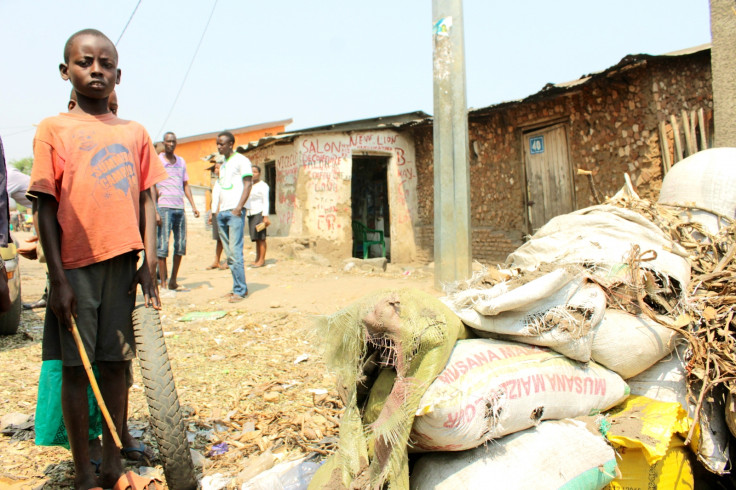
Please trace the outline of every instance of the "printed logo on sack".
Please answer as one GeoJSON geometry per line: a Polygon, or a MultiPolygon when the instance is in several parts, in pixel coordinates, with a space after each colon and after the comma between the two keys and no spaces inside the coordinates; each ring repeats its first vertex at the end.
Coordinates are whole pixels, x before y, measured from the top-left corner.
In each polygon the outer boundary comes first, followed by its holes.
{"type": "Polygon", "coordinates": [[[91,159],[92,177],[97,178],[97,185],[94,194],[97,201],[101,204],[126,198],[133,183],[133,179],[135,174],[130,151],[125,146],[118,144],[112,144],[97,152],[91,159]]]}

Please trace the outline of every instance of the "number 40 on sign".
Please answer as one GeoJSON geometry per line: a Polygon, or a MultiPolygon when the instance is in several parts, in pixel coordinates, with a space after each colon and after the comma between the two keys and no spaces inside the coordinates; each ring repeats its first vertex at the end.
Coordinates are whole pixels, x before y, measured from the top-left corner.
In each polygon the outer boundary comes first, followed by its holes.
{"type": "Polygon", "coordinates": [[[529,138],[530,150],[530,154],[539,154],[544,152],[544,136],[537,136],[529,138]]]}

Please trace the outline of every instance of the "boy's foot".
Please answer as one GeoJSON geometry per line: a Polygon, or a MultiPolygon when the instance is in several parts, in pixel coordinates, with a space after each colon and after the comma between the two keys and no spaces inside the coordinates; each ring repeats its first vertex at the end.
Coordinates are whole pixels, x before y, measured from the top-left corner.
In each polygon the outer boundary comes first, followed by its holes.
{"type": "Polygon", "coordinates": [[[229,267],[226,263],[222,263],[219,265],[219,269],[221,270],[225,270],[229,269],[229,267]]]}
{"type": "Polygon", "coordinates": [[[227,301],[230,303],[235,303],[244,300],[247,295],[247,291],[245,295],[246,296],[235,295],[237,294],[232,294],[229,300],[227,301]]]}
{"type": "Polygon", "coordinates": [[[145,461],[149,463],[153,455],[152,451],[144,444],[141,441],[138,446],[125,447],[121,449],[121,455],[126,459],[130,461],[145,461]]]}
{"type": "Polygon", "coordinates": [[[42,298],[32,303],[23,303],[22,305],[23,309],[27,309],[26,310],[30,309],[45,308],[47,305],[47,301],[46,299],[42,297],[42,298]]]}
{"type": "Polygon", "coordinates": [[[168,288],[169,289],[171,290],[175,290],[180,287],[179,286],[176,282],[169,281],[168,288]]]}
{"type": "Polygon", "coordinates": [[[206,267],[206,270],[212,270],[217,269],[219,268],[219,264],[215,263],[213,263],[206,267]]]}
{"type": "Polygon", "coordinates": [[[75,478],[74,487],[77,489],[81,489],[86,490],[91,489],[100,488],[100,485],[96,477],[92,474],[82,475],[82,478],[75,478]]]}

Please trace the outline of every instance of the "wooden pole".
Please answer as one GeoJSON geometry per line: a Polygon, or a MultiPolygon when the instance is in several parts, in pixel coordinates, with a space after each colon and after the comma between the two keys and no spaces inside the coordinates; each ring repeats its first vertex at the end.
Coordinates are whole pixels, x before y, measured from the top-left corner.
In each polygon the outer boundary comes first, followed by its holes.
{"type": "Polygon", "coordinates": [[[692,110],[690,113],[690,129],[692,144],[695,153],[699,151],[698,147],[696,131],[696,126],[697,122],[696,111],[692,110]]]}
{"type": "Polygon", "coordinates": [[[698,122],[700,130],[700,149],[703,150],[707,149],[707,135],[705,122],[704,111],[702,107],[697,111],[698,118],[698,122]]]}
{"type": "Polygon", "coordinates": [[[663,175],[670,171],[671,166],[671,162],[668,141],[666,130],[666,121],[659,121],[659,131],[660,143],[662,155],[663,175]]]}
{"type": "Polygon", "coordinates": [[[686,149],[686,155],[689,156],[695,153],[694,146],[694,142],[691,137],[690,125],[689,120],[688,113],[683,109],[681,113],[686,149]]]}
{"type": "Polygon", "coordinates": [[[670,121],[672,126],[674,139],[675,151],[673,165],[679,161],[683,159],[683,150],[682,143],[680,138],[679,127],[677,121],[676,115],[670,115],[670,121]]]}
{"type": "Polygon", "coordinates": [[[72,316],[72,333],[75,341],[84,367],[86,372],[95,397],[110,432],[116,445],[120,450],[123,446],[114,423],[110,415],[100,391],[89,360],[76,324],[72,316]]]}

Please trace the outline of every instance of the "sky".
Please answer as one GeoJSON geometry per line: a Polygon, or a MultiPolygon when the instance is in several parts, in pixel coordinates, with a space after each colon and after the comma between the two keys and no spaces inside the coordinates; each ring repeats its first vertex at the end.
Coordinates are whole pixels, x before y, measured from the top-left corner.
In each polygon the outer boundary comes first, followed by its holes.
{"type": "MultiPolygon", "coordinates": [[[[64,44],[71,34],[85,28],[97,28],[117,43],[122,80],[118,88],[119,116],[142,123],[157,142],[169,130],[183,137],[292,118],[288,130],[415,111],[433,112],[432,45],[432,0],[267,0],[142,0],[131,19],[139,0],[0,0],[0,63],[0,132],[8,160],[31,156],[35,123],[65,110],[71,86],[58,75],[64,44]]],[[[465,0],[463,4],[467,101],[470,108],[484,107],[536,93],[547,83],[569,81],[614,65],[628,54],[661,54],[710,42],[709,0],[620,0],[614,3],[591,0],[521,0],[515,1],[465,0]]]]}

